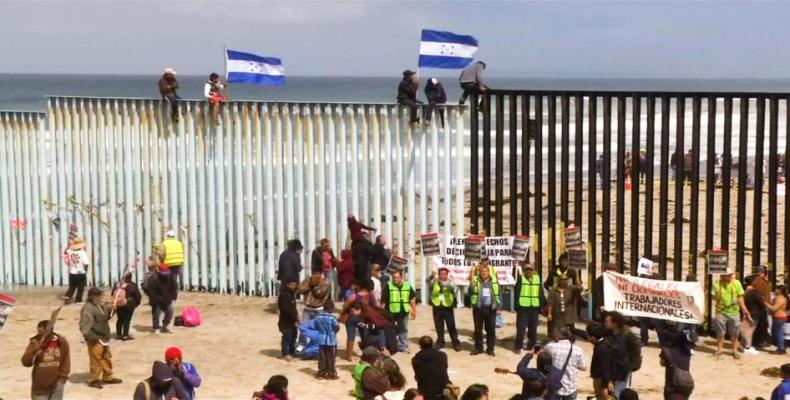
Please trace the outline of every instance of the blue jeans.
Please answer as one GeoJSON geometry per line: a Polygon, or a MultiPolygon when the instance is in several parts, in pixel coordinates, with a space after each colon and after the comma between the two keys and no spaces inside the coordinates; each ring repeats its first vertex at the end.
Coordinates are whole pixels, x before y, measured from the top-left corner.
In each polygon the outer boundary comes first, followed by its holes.
{"type": "Polygon", "coordinates": [[[630,387],[631,375],[631,373],[629,373],[624,380],[620,381],[615,381],[613,382],[614,392],[614,396],[616,400],[619,400],[621,393],[626,389],[630,387]]]}
{"type": "Polygon", "coordinates": [[[395,320],[397,327],[397,334],[398,350],[402,352],[408,352],[408,328],[409,314],[407,313],[404,315],[395,316],[395,320]]]}
{"type": "MultiPolygon", "coordinates": [[[[305,308],[303,312],[303,317],[301,322],[300,320],[300,324],[309,322],[317,316],[321,311],[317,310],[305,308]]],[[[304,334],[300,334],[298,343],[303,346],[307,346],[307,338],[304,334]]]]}
{"type": "Polygon", "coordinates": [[[171,322],[173,318],[173,308],[172,303],[164,307],[157,305],[152,305],[152,309],[153,329],[156,330],[160,329],[160,320],[161,322],[161,327],[166,329],[171,322]],[[161,319],[162,313],[164,313],[164,320],[161,319]]]}
{"type": "Polygon", "coordinates": [[[283,357],[287,356],[291,356],[295,355],[296,341],[296,337],[297,331],[295,327],[285,329],[281,329],[282,336],[281,345],[281,352],[283,357]]]}
{"type": "Polygon", "coordinates": [[[777,351],[781,352],[785,352],[785,348],[784,327],[786,320],[781,320],[773,319],[771,327],[771,334],[773,338],[775,346],[777,347],[777,351]]]}

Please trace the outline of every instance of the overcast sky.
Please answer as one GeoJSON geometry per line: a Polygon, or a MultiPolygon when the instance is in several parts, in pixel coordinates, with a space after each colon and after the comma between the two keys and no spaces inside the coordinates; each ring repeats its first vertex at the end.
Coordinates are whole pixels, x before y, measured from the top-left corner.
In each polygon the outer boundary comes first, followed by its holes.
{"type": "Polygon", "coordinates": [[[206,2],[87,2],[65,1],[44,2],[0,0],[0,35],[3,45],[0,73],[59,73],[154,74],[171,65],[182,74],[204,75],[208,71],[223,72],[223,47],[282,58],[288,75],[398,76],[403,69],[416,67],[419,36],[422,27],[475,35],[480,43],[478,58],[487,62],[489,76],[532,77],[558,77],[747,78],[786,78],[790,72],[790,2],[659,1],[655,2],[528,2],[458,1],[424,2],[387,1],[243,2],[224,1],[206,2]]]}

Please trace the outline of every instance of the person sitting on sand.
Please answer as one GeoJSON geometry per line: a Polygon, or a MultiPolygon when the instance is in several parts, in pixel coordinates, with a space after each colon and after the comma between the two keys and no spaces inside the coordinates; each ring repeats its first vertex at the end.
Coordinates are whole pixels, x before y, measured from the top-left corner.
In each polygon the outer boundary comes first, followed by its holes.
{"type": "Polygon", "coordinates": [[[261,391],[253,393],[252,400],[288,400],[288,379],[282,375],[273,375],[268,381],[261,391]]]}
{"type": "Polygon", "coordinates": [[[790,363],[784,363],[780,368],[782,381],[780,383],[773,391],[771,395],[771,400],[784,400],[790,397],[790,363]]]}
{"type": "Polygon", "coordinates": [[[489,400],[490,396],[489,389],[486,385],[482,384],[472,384],[465,390],[460,399],[461,400],[489,400]]]}
{"type": "Polygon", "coordinates": [[[173,370],[174,376],[181,380],[185,393],[187,397],[181,400],[191,400],[195,399],[195,388],[200,387],[202,380],[197,370],[194,365],[188,362],[183,362],[181,350],[177,347],[169,347],[165,353],[165,361],[173,370]]]}
{"type": "Polygon", "coordinates": [[[419,340],[420,351],[412,358],[412,366],[418,386],[419,391],[423,394],[425,399],[438,400],[443,400],[443,392],[446,386],[450,381],[447,371],[448,367],[447,355],[435,348],[431,336],[422,336],[419,340]]]}
{"type": "Polygon", "coordinates": [[[372,400],[379,396],[383,396],[389,389],[389,379],[377,366],[381,353],[375,347],[368,347],[363,350],[360,362],[354,367],[352,375],[355,383],[354,395],[357,400],[372,400]]]}
{"type": "Polygon", "coordinates": [[[69,345],[66,338],[54,332],[46,333],[49,321],[43,320],[37,324],[37,335],[31,337],[20,362],[26,367],[33,367],[32,372],[31,399],[36,400],[59,400],[63,399],[64,388],[70,374],[70,358],[69,345]]]}
{"type": "Polygon", "coordinates": [[[713,325],[717,335],[717,357],[721,357],[724,353],[724,338],[725,334],[729,334],[732,344],[733,357],[737,359],[741,358],[739,351],[739,336],[741,324],[739,310],[743,312],[745,318],[753,321],[751,315],[744,302],[744,292],[743,288],[738,280],[733,279],[733,273],[721,275],[719,282],[712,284],[711,293],[716,303],[715,309],[716,311],[713,325]]]}
{"type": "Polygon", "coordinates": [[[174,375],[172,368],[166,364],[160,361],[155,361],[152,366],[152,372],[150,377],[142,381],[137,385],[133,396],[133,400],[141,400],[162,399],[173,400],[171,399],[185,400],[189,398],[180,379],[174,375]]]}
{"type": "Polygon", "coordinates": [[[546,382],[546,388],[545,399],[550,400],[554,400],[559,399],[558,391],[561,387],[561,382],[563,374],[562,370],[553,366],[552,355],[545,351],[539,352],[537,348],[533,348],[531,351],[527,352],[518,364],[516,368],[516,373],[522,380],[522,397],[527,398],[529,394],[530,390],[527,382],[532,379],[538,379],[546,382]],[[534,356],[537,356],[537,368],[533,368],[529,367],[529,363],[534,356]]]}

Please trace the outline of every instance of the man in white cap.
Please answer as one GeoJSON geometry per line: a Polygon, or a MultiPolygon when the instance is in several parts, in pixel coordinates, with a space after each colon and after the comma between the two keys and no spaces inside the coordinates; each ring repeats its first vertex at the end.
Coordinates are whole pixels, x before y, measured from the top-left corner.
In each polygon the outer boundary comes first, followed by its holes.
{"type": "Polygon", "coordinates": [[[89,258],[85,249],[86,245],[84,240],[80,236],[75,236],[74,239],[70,240],[68,248],[64,252],[63,257],[66,264],[69,269],[69,287],[63,298],[65,301],[70,301],[76,290],[76,294],[75,299],[77,303],[83,302],[83,292],[87,282],[86,273],[89,263],[89,258]]]}
{"type": "Polygon", "coordinates": [[[176,92],[179,87],[176,77],[177,73],[173,68],[166,68],[158,83],[158,87],[163,100],[164,100],[170,105],[171,111],[171,118],[174,123],[178,123],[178,101],[180,98],[176,92]]]}
{"type": "Polygon", "coordinates": [[[178,285],[180,279],[180,275],[184,262],[184,248],[183,243],[176,238],[176,233],[173,229],[166,232],[165,238],[160,245],[160,258],[164,264],[168,266],[171,274],[178,285]]]}

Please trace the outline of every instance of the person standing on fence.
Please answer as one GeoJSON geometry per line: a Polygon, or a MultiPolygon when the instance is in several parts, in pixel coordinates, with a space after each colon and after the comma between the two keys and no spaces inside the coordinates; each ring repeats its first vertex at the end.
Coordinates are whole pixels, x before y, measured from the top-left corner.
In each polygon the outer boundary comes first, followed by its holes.
{"type": "Polygon", "coordinates": [[[162,263],[156,275],[149,278],[143,288],[145,293],[149,298],[149,303],[152,309],[152,318],[153,322],[152,327],[155,334],[164,333],[173,333],[167,328],[173,319],[173,308],[172,303],[177,299],[178,289],[177,285],[171,274],[167,265],[162,263]],[[164,312],[164,319],[161,318],[164,312]]]}
{"type": "Polygon", "coordinates": [[[204,86],[204,97],[207,99],[209,103],[214,109],[213,115],[216,123],[220,123],[220,115],[222,106],[222,102],[226,100],[226,97],[222,94],[222,90],[224,90],[228,83],[222,84],[217,73],[211,73],[208,80],[204,86]]]}
{"type": "Polygon", "coordinates": [[[545,306],[545,299],[540,277],[539,275],[535,274],[533,265],[529,263],[524,263],[522,275],[518,273],[517,267],[513,268],[513,275],[517,277],[514,291],[517,297],[515,308],[517,314],[516,331],[514,350],[515,354],[520,354],[524,344],[524,335],[527,330],[527,348],[532,349],[537,343],[537,332],[540,312],[545,306]]]}
{"type": "Polygon", "coordinates": [[[178,284],[180,279],[180,275],[183,269],[184,259],[184,246],[182,242],[176,238],[176,233],[173,229],[166,232],[165,238],[162,242],[159,248],[160,254],[160,258],[164,264],[168,266],[172,279],[178,284]]]}
{"type": "Polygon", "coordinates": [[[277,278],[284,287],[286,281],[294,281],[299,282],[300,274],[303,268],[301,264],[300,255],[303,251],[303,247],[301,243],[298,239],[293,239],[288,241],[286,250],[279,255],[277,278]]]}
{"type": "Polygon", "coordinates": [[[416,294],[414,288],[407,282],[403,281],[402,271],[396,271],[392,273],[392,279],[388,284],[382,288],[382,303],[386,304],[387,310],[395,320],[397,326],[398,342],[398,351],[408,353],[408,320],[416,318],[416,294]]]}
{"type": "Polygon", "coordinates": [[[725,334],[729,334],[732,343],[733,357],[737,359],[741,358],[739,351],[739,335],[741,328],[741,324],[739,310],[743,312],[745,318],[754,321],[744,302],[744,291],[739,280],[734,279],[732,273],[728,273],[720,276],[719,282],[712,284],[711,293],[716,303],[715,309],[716,311],[713,324],[717,335],[717,357],[721,358],[724,353],[724,340],[725,334]]]}
{"type": "Polygon", "coordinates": [[[64,252],[64,260],[69,270],[69,286],[63,298],[65,301],[70,301],[76,290],[75,300],[77,304],[83,302],[83,292],[87,282],[87,278],[86,274],[90,261],[89,257],[85,249],[86,245],[85,241],[81,237],[77,236],[69,242],[69,246],[64,252]]]}
{"type": "Polygon", "coordinates": [[[70,356],[69,345],[65,337],[54,332],[46,333],[49,320],[41,320],[37,326],[37,335],[31,337],[20,362],[26,367],[33,367],[32,372],[31,400],[62,400],[65,386],[70,374],[70,356]]]}
{"type": "MultiPolygon", "coordinates": [[[[318,316],[323,310],[323,305],[330,297],[330,290],[329,285],[321,270],[313,270],[311,275],[301,282],[298,289],[298,294],[304,296],[304,309],[301,322],[306,323],[318,316]]],[[[307,345],[307,337],[301,334],[299,340],[300,352],[302,347],[307,345]]]]}
{"type": "Polygon", "coordinates": [[[94,388],[101,389],[104,384],[117,384],[123,381],[114,376],[112,362],[112,354],[110,348],[110,327],[108,321],[112,312],[103,303],[103,291],[98,288],[91,288],[88,293],[88,300],[83,306],[80,313],[79,328],[87,345],[90,364],[90,376],[88,385],[94,388]]]}
{"type": "Polygon", "coordinates": [[[389,263],[392,253],[387,243],[386,238],[383,234],[376,236],[376,241],[373,246],[372,253],[372,258],[371,262],[379,265],[382,269],[386,269],[389,263]]]}
{"type": "Polygon", "coordinates": [[[347,219],[347,223],[350,234],[351,241],[356,240],[364,238],[362,235],[363,231],[374,232],[376,231],[376,228],[368,226],[357,220],[353,214],[348,214],[347,219]]]}
{"type": "Polygon", "coordinates": [[[472,307],[474,328],[474,349],[470,355],[477,355],[483,353],[483,345],[482,336],[484,327],[486,332],[486,353],[491,356],[495,356],[494,348],[496,339],[495,324],[496,313],[501,300],[498,280],[495,269],[489,266],[487,258],[483,258],[478,266],[471,268],[469,278],[470,286],[470,298],[472,307]]]}
{"type": "Polygon", "coordinates": [[[130,325],[135,308],[141,304],[141,295],[136,284],[133,280],[133,273],[127,272],[119,283],[115,287],[112,293],[113,299],[113,303],[117,313],[116,332],[117,337],[123,341],[135,339],[129,335],[130,325]]]}
{"type": "Polygon", "coordinates": [[[428,103],[425,119],[426,123],[430,123],[435,110],[438,115],[439,115],[441,123],[441,127],[445,128],[445,121],[444,110],[436,107],[439,105],[444,105],[447,101],[447,97],[444,89],[440,81],[436,78],[430,78],[427,82],[424,90],[428,103]]]}
{"type": "MultiPolygon", "coordinates": [[[[473,94],[476,95],[480,95],[489,90],[483,81],[483,73],[486,68],[486,64],[482,61],[477,61],[464,68],[459,78],[460,85],[463,92],[458,105],[463,105],[468,97],[473,94]]],[[[479,109],[482,111],[487,105],[485,97],[484,95],[480,100],[479,109]]]]}
{"type": "Polygon", "coordinates": [[[179,89],[179,85],[176,79],[176,71],[172,68],[166,68],[158,83],[158,89],[163,100],[169,104],[171,112],[171,119],[173,123],[178,123],[179,115],[178,102],[181,98],[178,96],[176,91],[179,89]]]}
{"type": "Polygon", "coordinates": [[[433,320],[437,335],[436,348],[440,349],[444,347],[445,343],[444,329],[446,324],[452,344],[453,348],[456,352],[460,350],[460,342],[457,331],[454,310],[456,303],[455,293],[457,288],[454,283],[449,277],[449,269],[445,267],[439,267],[438,272],[432,272],[427,286],[430,290],[430,301],[432,308],[433,316],[433,320]]]}
{"type": "Polygon", "coordinates": [[[362,282],[370,279],[370,270],[373,254],[373,247],[369,239],[367,232],[360,232],[353,241],[351,247],[354,266],[354,279],[360,282],[362,282]]]}
{"type": "Polygon", "coordinates": [[[414,71],[410,70],[405,70],[403,73],[403,77],[398,86],[397,103],[408,108],[410,117],[410,124],[419,124],[419,118],[417,115],[419,102],[417,99],[417,92],[419,85],[419,79],[414,71]]]}

